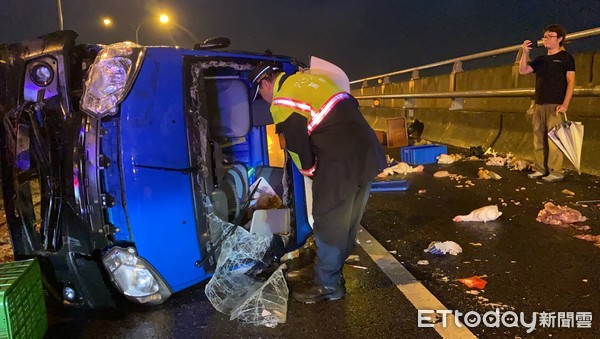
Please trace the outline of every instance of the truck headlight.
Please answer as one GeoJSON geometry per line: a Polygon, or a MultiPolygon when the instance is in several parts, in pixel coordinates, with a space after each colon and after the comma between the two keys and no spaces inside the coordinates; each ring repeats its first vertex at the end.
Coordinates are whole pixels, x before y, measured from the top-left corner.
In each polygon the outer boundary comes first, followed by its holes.
{"type": "Polygon", "coordinates": [[[141,303],[150,303],[157,304],[163,302],[171,295],[171,291],[160,277],[145,260],[138,256],[134,248],[130,247],[126,249],[118,247],[114,247],[109,253],[104,256],[102,260],[105,267],[109,273],[115,286],[129,299],[141,303]]]}
{"type": "Polygon", "coordinates": [[[87,113],[95,117],[100,118],[109,115],[113,115],[117,113],[117,106],[125,97],[131,88],[140,66],[143,58],[144,50],[142,46],[129,42],[123,42],[110,45],[104,48],[98,55],[88,71],[83,94],[81,101],[81,107],[87,113]]]}
{"type": "Polygon", "coordinates": [[[45,62],[41,62],[32,67],[30,74],[30,78],[37,86],[42,87],[46,87],[51,83],[54,78],[54,72],[50,65],[45,62]]]}

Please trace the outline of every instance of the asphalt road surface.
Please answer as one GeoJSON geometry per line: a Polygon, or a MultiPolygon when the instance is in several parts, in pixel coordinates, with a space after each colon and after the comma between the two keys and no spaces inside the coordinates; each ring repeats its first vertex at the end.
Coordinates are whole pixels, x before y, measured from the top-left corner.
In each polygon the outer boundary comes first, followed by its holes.
{"type": "MultiPolygon", "coordinates": [[[[534,331],[528,334],[525,326],[489,328],[481,324],[468,329],[477,337],[507,337],[600,338],[600,248],[572,236],[579,234],[600,234],[600,204],[575,205],[576,201],[600,199],[599,177],[569,173],[563,182],[549,183],[527,178],[524,172],[511,171],[503,167],[486,167],[482,161],[462,161],[449,165],[426,164],[424,172],[398,177],[410,181],[411,189],[401,192],[372,193],[362,223],[367,233],[372,235],[407,270],[447,309],[464,313],[474,311],[480,314],[497,309],[501,312],[523,312],[525,319],[530,322],[533,312],[554,314],[554,326],[542,326],[539,319],[534,331]],[[591,231],[579,231],[574,228],[546,225],[534,220],[547,201],[575,208],[589,219],[579,225],[590,225],[591,231]],[[452,217],[489,204],[496,204],[503,214],[499,219],[489,222],[453,222],[452,217]],[[437,256],[423,251],[431,241],[456,241],[464,251],[458,255],[437,256]],[[469,288],[455,279],[481,276],[488,284],[483,290],[469,288]],[[489,168],[504,178],[496,181],[476,179],[479,167],[489,168]],[[432,174],[440,169],[467,177],[459,182],[446,178],[433,178],[432,174]],[[574,197],[561,192],[564,188],[574,192],[574,197]],[[428,265],[418,265],[419,260],[428,260],[428,265]],[[466,180],[471,180],[474,186],[465,187],[466,180]],[[593,318],[590,322],[584,321],[589,313],[593,318]],[[575,316],[583,316],[582,321],[576,321],[575,316]],[[588,324],[591,328],[576,328],[588,324]]],[[[154,307],[127,306],[120,309],[100,312],[71,311],[50,307],[48,338],[246,338],[250,337],[307,338],[440,338],[436,329],[419,327],[415,296],[408,298],[379,266],[378,256],[364,251],[365,243],[355,249],[360,259],[353,264],[367,269],[348,266],[344,269],[349,293],[342,300],[311,305],[300,304],[289,298],[287,322],[274,328],[258,327],[242,324],[214,310],[206,298],[201,284],[173,296],[165,304],[154,307]]],[[[437,317],[433,322],[440,326],[441,318],[437,317]]]]}

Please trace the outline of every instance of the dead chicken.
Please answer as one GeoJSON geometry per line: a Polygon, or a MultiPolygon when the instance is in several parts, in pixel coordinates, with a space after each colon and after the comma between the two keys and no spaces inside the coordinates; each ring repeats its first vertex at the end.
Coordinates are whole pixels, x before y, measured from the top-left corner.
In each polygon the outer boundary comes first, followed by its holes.
{"type": "Polygon", "coordinates": [[[497,205],[489,205],[474,210],[467,215],[459,215],[453,218],[453,221],[458,222],[469,221],[484,222],[491,221],[495,220],[503,214],[499,211],[497,205]]]}

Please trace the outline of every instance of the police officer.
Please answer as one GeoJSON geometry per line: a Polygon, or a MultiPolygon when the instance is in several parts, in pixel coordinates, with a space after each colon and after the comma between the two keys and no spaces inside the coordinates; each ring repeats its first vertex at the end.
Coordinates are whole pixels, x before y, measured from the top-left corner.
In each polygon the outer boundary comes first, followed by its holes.
{"type": "Polygon", "coordinates": [[[314,284],[304,289],[294,291],[292,295],[298,302],[313,303],[325,300],[337,300],[343,297],[346,291],[342,271],[343,264],[351,252],[356,241],[357,229],[364,211],[373,178],[386,167],[385,154],[373,130],[359,111],[357,100],[327,77],[302,73],[284,74],[274,62],[264,61],[252,70],[249,78],[263,99],[271,104],[270,109],[277,132],[283,138],[290,157],[302,174],[313,178],[313,227],[317,251],[314,284]]]}

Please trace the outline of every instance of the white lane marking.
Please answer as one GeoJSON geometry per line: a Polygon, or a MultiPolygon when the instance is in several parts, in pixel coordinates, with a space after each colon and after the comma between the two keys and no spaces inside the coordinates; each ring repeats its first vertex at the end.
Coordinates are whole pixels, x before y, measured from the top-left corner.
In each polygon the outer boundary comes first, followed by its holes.
{"type": "MultiPolygon", "coordinates": [[[[358,238],[360,245],[396,286],[416,308],[418,310],[447,310],[447,308],[430,292],[401,264],[365,229],[361,226],[359,226],[358,238]]],[[[448,314],[446,328],[441,322],[434,324],[434,329],[444,338],[477,338],[463,323],[459,328],[455,323],[455,318],[453,314],[448,314]]],[[[417,325],[417,314],[414,314],[415,326],[417,325]]]]}

